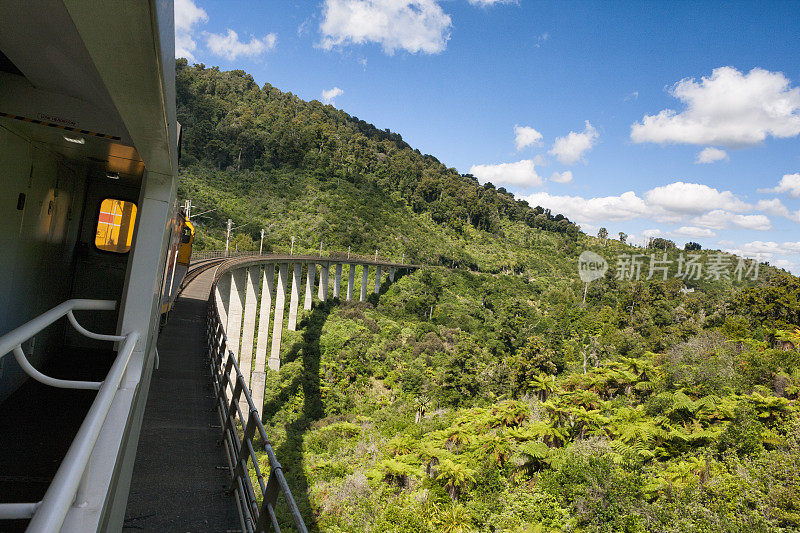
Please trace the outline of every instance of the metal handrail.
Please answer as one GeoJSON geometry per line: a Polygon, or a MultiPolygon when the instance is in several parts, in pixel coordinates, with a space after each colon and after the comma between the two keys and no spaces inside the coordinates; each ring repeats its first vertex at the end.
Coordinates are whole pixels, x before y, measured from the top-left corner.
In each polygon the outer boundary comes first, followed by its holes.
{"type": "MultiPolygon", "coordinates": [[[[315,258],[319,257],[320,260],[332,259],[344,262],[367,263],[394,263],[396,262],[383,256],[377,255],[360,254],[353,252],[334,250],[325,250],[325,257],[316,253],[312,254],[302,253],[296,250],[291,255],[300,258],[315,258]]],[[[247,251],[238,251],[238,252],[221,250],[209,250],[193,251],[191,257],[192,263],[204,260],[218,258],[236,258],[252,256],[255,257],[268,257],[274,255],[290,255],[289,248],[281,248],[279,247],[269,252],[247,251]]]]}
{"type": "Polygon", "coordinates": [[[31,532],[51,532],[60,529],[72,504],[81,505],[85,502],[75,502],[83,483],[86,467],[98,437],[121,383],[139,336],[139,332],[132,332],[126,335],[106,335],[93,333],[80,326],[73,314],[73,310],[114,310],[117,306],[115,301],[73,299],[65,302],[46,312],[23,325],[0,337],[0,358],[12,351],[25,372],[35,379],[47,385],[62,388],[99,390],[81,426],[42,500],[34,503],[10,503],[0,504],[0,519],[32,519],[26,531],[31,532]],[[73,327],[82,334],[90,338],[109,341],[122,341],[118,354],[103,382],[92,382],[61,380],[44,375],[34,368],[26,358],[20,345],[66,315],[73,327]]]}
{"type": "Polygon", "coordinates": [[[278,496],[281,492],[298,532],[307,533],[307,529],[284,475],[282,467],[278,461],[235,357],[228,347],[227,337],[220,319],[214,296],[215,289],[212,285],[207,314],[207,344],[216,402],[216,407],[222,431],[221,441],[224,445],[231,478],[231,491],[236,493],[236,501],[243,532],[269,532],[273,527],[276,532],[281,532],[275,511],[278,496]],[[253,441],[256,431],[262,440],[269,462],[270,470],[266,483],[255,452],[253,441]],[[254,470],[262,498],[260,508],[249,471],[250,463],[254,470]],[[248,412],[246,418],[239,403],[243,394],[246,401],[248,412]],[[240,439],[238,421],[243,433],[240,439]]]}
{"type": "MultiPolygon", "coordinates": [[[[77,310],[114,310],[117,302],[109,300],[70,299],[0,337],[0,358],[12,351],[15,346],[22,344],[59,319],[77,310]]],[[[122,338],[116,338],[108,340],[122,340],[122,338]]]]}

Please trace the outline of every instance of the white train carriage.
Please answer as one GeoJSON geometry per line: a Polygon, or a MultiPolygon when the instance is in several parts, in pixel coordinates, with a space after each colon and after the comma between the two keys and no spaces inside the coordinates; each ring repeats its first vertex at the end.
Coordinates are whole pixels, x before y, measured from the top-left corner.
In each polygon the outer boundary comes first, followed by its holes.
{"type": "Polygon", "coordinates": [[[173,6],[170,0],[5,0],[0,3],[0,373],[0,530],[59,531],[119,530],[122,526],[136,446],[156,354],[156,337],[165,293],[172,293],[172,274],[181,232],[175,221],[181,219],[175,200],[179,134],[175,115],[173,6]]]}

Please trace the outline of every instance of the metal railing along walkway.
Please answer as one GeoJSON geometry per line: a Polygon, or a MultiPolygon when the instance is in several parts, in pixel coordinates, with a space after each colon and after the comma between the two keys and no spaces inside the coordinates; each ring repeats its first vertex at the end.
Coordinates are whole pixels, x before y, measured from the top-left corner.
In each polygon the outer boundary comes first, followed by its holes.
{"type": "Polygon", "coordinates": [[[284,476],[282,468],[278,461],[235,357],[228,347],[228,340],[217,309],[213,285],[208,304],[207,327],[208,351],[218,414],[222,431],[222,438],[232,478],[232,489],[236,494],[237,506],[244,531],[251,532],[281,531],[275,509],[280,492],[288,509],[295,527],[300,533],[306,533],[307,529],[284,476]],[[270,470],[266,482],[255,452],[253,437],[260,437],[268,458],[270,470]],[[259,494],[255,490],[249,471],[252,465],[255,474],[259,494]],[[241,397],[244,396],[248,412],[244,413],[240,406],[241,397]],[[258,495],[263,501],[258,505],[258,495]]]}
{"type": "Polygon", "coordinates": [[[358,263],[383,264],[387,265],[391,264],[402,265],[403,261],[398,262],[377,254],[371,255],[362,254],[346,251],[337,251],[325,250],[325,255],[314,253],[292,253],[289,248],[284,249],[279,248],[269,252],[247,251],[239,251],[209,250],[193,251],[191,257],[192,264],[211,259],[227,259],[248,257],[269,259],[274,257],[285,258],[297,258],[316,259],[320,261],[332,260],[358,263]]]}
{"type": "Polygon", "coordinates": [[[139,336],[138,332],[132,332],[126,335],[106,335],[93,333],[82,327],[74,317],[73,310],[114,310],[117,302],[104,300],[73,299],[67,301],[0,337],[0,358],[12,351],[21,368],[32,378],[46,385],[60,388],[98,390],[97,395],[47,491],[41,501],[28,503],[0,503],[0,520],[31,519],[27,532],[49,533],[60,529],[71,506],[82,507],[87,500],[87,491],[92,490],[87,485],[85,477],[87,464],[112,404],[118,392],[129,361],[139,336]],[[30,364],[22,348],[22,344],[64,316],[78,332],[85,336],[96,340],[122,342],[117,355],[105,379],[100,382],[78,381],[56,379],[41,373],[30,364]]]}

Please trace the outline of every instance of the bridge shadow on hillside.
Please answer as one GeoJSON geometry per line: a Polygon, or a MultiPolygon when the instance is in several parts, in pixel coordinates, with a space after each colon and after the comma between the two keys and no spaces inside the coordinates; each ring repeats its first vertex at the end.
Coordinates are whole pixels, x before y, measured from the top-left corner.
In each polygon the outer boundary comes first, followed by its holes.
{"type": "Polygon", "coordinates": [[[384,295],[389,288],[390,287],[395,284],[407,274],[403,271],[398,270],[395,274],[394,280],[392,281],[389,280],[388,276],[383,279],[380,285],[378,293],[370,293],[367,298],[366,301],[377,307],[381,296],[384,295]]]}
{"type": "MultiPolygon", "coordinates": [[[[309,495],[310,483],[303,469],[303,446],[304,436],[313,423],[324,417],[324,408],[321,396],[320,369],[321,352],[320,347],[320,339],[324,325],[331,313],[344,301],[334,298],[325,303],[315,303],[310,314],[305,317],[298,325],[298,329],[303,331],[301,340],[293,345],[281,361],[284,365],[302,358],[302,367],[299,375],[294,377],[290,384],[282,388],[275,397],[265,403],[263,413],[263,419],[271,423],[284,406],[291,402],[301,387],[304,399],[302,409],[297,419],[285,425],[286,437],[283,443],[275,449],[276,456],[281,463],[292,493],[310,532],[316,532],[320,530],[315,518],[309,495]]],[[[397,283],[405,274],[398,272],[393,282],[387,279],[380,285],[379,294],[370,294],[366,300],[376,306],[380,298],[393,283],[397,283]]]]}
{"type": "Polygon", "coordinates": [[[302,369],[289,385],[282,388],[276,397],[265,403],[263,414],[264,420],[270,421],[278,414],[282,407],[296,395],[298,388],[302,388],[304,399],[302,409],[297,419],[285,425],[286,437],[282,444],[275,448],[276,455],[282,466],[290,488],[310,532],[320,531],[314,514],[309,495],[310,484],[303,470],[303,443],[305,434],[313,423],[324,416],[324,409],[322,404],[319,373],[321,356],[320,347],[320,338],[323,327],[329,315],[338,304],[338,300],[332,300],[326,303],[315,304],[310,314],[298,324],[298,328],[303,330],[302,339],[293,345],[284,360],[284,364],[302,358],[302,369]]]}

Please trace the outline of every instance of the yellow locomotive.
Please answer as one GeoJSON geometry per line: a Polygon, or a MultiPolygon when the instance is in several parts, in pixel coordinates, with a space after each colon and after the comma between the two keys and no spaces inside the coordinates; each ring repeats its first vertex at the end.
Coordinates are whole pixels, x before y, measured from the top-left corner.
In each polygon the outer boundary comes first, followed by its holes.
{"type": "Polygon", "coordinates": [[[161,301],[161,314],[166,315],[171,310],[189,266],[194,241],[195,231],[194,227],[183,208],[179,208],[170,222],[170,243],[167,253],[161,301]]]}

